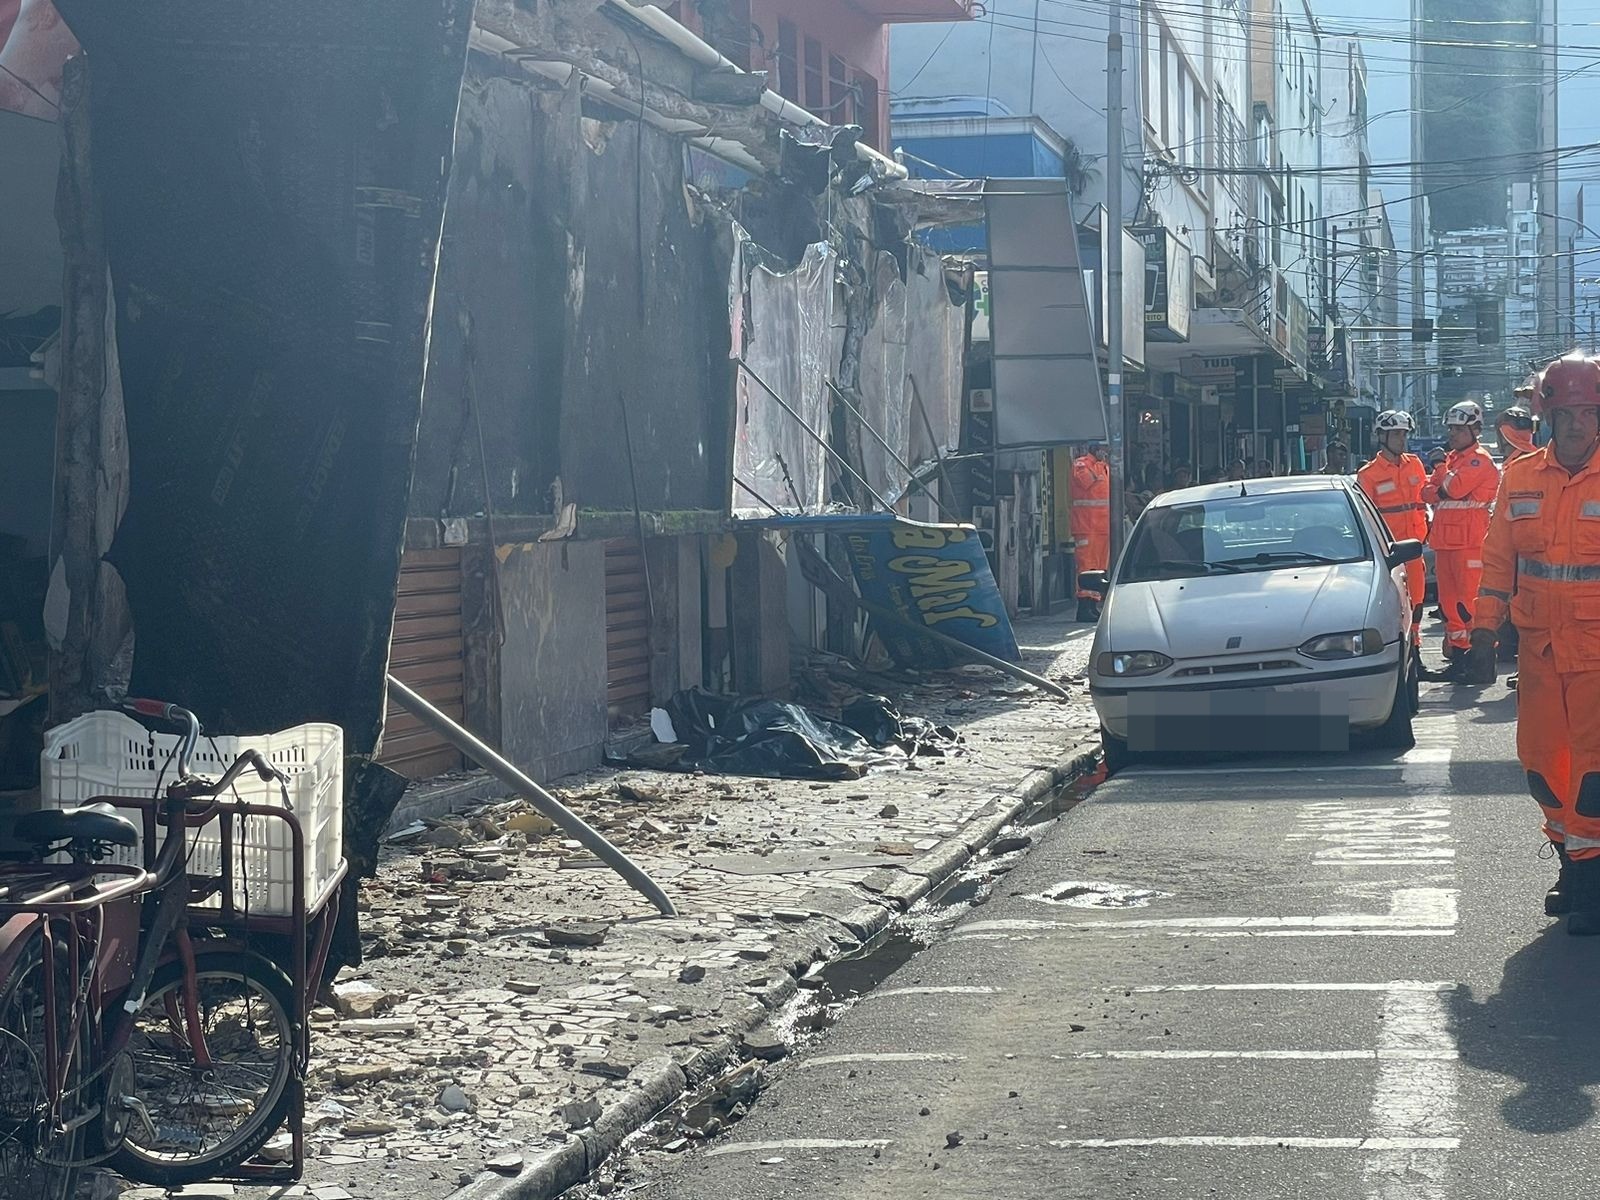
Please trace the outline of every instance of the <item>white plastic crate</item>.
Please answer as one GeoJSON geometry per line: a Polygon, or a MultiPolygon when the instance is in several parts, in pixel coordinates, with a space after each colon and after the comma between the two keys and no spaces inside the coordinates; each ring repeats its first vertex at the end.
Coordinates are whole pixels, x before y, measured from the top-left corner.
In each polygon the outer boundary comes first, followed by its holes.
{"type": "MultiPolygon", "coordinates": [[[[276,733],[249,737],[202,737],[191,760],[191,773],[219,779],[244,749],[255,749],[288,777],[288,798],[305,836],[305,901],[310,906],[336,873],[342,860],[342,729],[332,724],[307,724],[276,733]]],[[[176,778],[178,734],[152,733],[121,711],[94,711],[47,732],[42,760],[42,794],[44,807],[69,808],[101,795],[154,797],[176,778]]],[[[248,894],[249,912],[262,915],[290,915],[293,896],[292,847],[288,825],[274,818],[260,817],[244,821],[232,817],[235,864],[234,904],[242,911],[248,894]]],[[[222,817],[200,829],[189,830],[190,874],[220,876],[222,861],[222,817]]],[[[284,793],[278,781],[264,781],[247,768],[226,798],[281,808],[284,793]]],[[[144,866],[142,844],[115,853],[113,862],[144,866]]],[[[209,899],[208,906],[220,907],[220,896],[209,899]]]]}

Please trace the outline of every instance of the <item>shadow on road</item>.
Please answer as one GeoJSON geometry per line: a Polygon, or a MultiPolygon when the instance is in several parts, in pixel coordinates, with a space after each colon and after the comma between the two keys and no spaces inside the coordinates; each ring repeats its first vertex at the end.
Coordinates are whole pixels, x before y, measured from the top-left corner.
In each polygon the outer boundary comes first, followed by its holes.
{"type": "Polygon", "coordinates": [[[1560,1134],[1587,1125],[1595,1115],[1595,1103],[1586,1090],[1600,1083],[1600,1024],[1595,1021],[1596,991],[1600,981],[1600,943],[1566,937],[1559,923],[1555,923],[1507,960],[1498,992],[1480,1001],[1465,984],[1452,992],[1452,1022],[1462,1061],[1471,1068],[1500,1075],[1522,1086],[1501,1102],[1503,1117],[1511,1128],[1534,1134],[1560,1134]]]}

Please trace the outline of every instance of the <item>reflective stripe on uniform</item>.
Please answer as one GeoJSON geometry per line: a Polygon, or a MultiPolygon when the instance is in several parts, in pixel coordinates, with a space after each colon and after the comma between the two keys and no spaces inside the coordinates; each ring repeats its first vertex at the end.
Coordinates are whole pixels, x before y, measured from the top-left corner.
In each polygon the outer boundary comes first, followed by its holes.
{"type": "Polygon", "coordinates": [[[1541,500],[1512,500],[1509,505],[1509,515],[1514,519],[1537,515],[1541,509],[1541,500]]]}
{"type": "Polygon", "coordinates": [[[1580,564],[1554,564],[1524,557],[1518,557],[1518,571],[1530,577],[1549,581],[1564,582],[1587,582],[1600,581],[1600,565],[1580,564]]]}
{"type": "Polygon", "coordinates": [[[1565,846],[1568,851],[1580,849],[1593,849],[1600,848],[1600,839],[1590,839],[1568,834],[1565,838],[1565,846]]]}
{"type": "Polygon", "coordinates": [[[1384,514],[1423,510],[1426,506],[1419,502],[1387,506],[1378,506],[1378,511],[1384,514]]]}
{"type": "Polygon", "coordinates": [[[1075,499],[1070,502],[1075,506],[1094,507],[1109,507],[1109,499],[1075,499]]]}
{"type": "Polygon", "coordinates": [[[1600,500],[1586,500],[1582,502],[1581,516],[1587,518],[1593,518],[1600,517],[1600,500]]]}
{"type": "Polygon", "coordinates": [[[1480,587],[1479,594],[1480,599],[1485,598],[1493,599],[1505,603],[1509,603],[1511,599],[1511,593],[1484,587],[1480,587]]]}
{"type": "Polygon", "coordinates": [[[1435,505],[1436,509],[1488,509],[1492,502],[1484,501],[1456,500],[1444,500],[1435,505]]]}
{"type": "Polygon", "coordinates": [[[1375,491],[1379,494],[1395,491],[1399,485],[1393,480],[1388,480],[1377,484],[1375,491]]]}

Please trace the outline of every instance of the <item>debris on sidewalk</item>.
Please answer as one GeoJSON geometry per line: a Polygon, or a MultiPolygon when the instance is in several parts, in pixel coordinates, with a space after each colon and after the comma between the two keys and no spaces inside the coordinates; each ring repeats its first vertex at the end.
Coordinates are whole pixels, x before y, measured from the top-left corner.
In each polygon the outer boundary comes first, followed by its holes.
{"type": "MultiPolygon", "coordinates": [[[[801,675],[816,707],[699,698],[671,714],[677,743],[702,770],[598,770],[561,781],[560,798],[660,880],[680,909],[670,920],[647,912],[626,884],[607,871],[579,869],[590,856],[519,798],[506,798],[426,822],[385,845],[376,878],[363,881],[359,896],[365,963],[343,971],[314,1012],[307,1106],[307,1191],[332,1186],[360,1200],[443,1200],[468,1178],[507,1177],[578,1138],[597,1138],[596,1123],[626,1096],[642,1092],[657,1107],[672,1105],[688,1078],[695,1100],[671,1119],[668,1141],[691,1145],[741,1117],[789,1046],[763,1026],[811,964],[855,949],[930,880],[904,869],[981,818],[1005,810],[1012,792],[1035,770],[1088,754],[1096,733],[1092,708],[1039,697],[991,695],[1005,677],[986,668],[885,678],[839,660],[801,675]],[[801,779],[704,771],[798,762],[813,772],[801,779]],[[971,707],[958,730],[938,728],[956,702],[971,707]],[[832,711],[866,729],[819,716],[832,711]]],[[[1087,652],[1087,637],[1078,637],[1054,655],[1069,663],[1087,652]]]]}

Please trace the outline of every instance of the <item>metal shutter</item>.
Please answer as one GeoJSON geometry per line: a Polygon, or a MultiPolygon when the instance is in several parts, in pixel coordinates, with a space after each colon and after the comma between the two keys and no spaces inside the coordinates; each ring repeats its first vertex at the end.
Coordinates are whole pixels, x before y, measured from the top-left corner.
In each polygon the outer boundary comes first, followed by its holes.
{"type": "Polygon", "coordinates": [[[649,610],[643,557],[639,542],[633,538],[606,542],[606,646],[608,714],[612,722],[647,712],[650,700],[649,610]]]}
{"type": "MultiPolygon", "coordinates": [[[[461,595],[461,553],[459,548],[406,551],[402,558],[389,671],[458,722],[464,719],[464,650],[461,595]]],[[[413,779],[424,778],[462,768],[463,760],[456,748],[422,725],[420,721],[391,702],[388,707],[380,762],[413,779]]]]}

